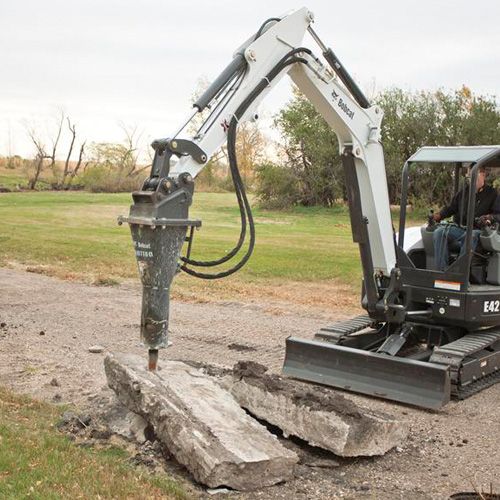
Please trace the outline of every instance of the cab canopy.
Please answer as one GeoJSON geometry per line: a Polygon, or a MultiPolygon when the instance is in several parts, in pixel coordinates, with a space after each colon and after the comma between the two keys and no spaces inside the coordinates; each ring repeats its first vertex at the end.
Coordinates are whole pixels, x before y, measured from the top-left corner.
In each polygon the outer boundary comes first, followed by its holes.
{"type": "Polygon", "coordinates": [[[408,163],[477,163],[480,161],[492,159],[500,159],[500,145],[492,145],[488,146],[426,146],[421,148],[408,159],[408,163]]]}

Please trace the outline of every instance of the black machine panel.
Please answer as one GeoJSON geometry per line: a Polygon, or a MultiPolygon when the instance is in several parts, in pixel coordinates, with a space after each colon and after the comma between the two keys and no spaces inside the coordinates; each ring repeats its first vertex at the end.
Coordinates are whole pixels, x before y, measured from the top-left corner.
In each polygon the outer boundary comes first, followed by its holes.
{"type": "Polygon", "coordinates": [[[411,309],[421,309],[430,308],[432,312],[431,321],[443,324],[452,324],[463,327],[468,330],[474,330],[483,326],[496,325],[500,323],[500,287],[493,287],[488,285],[483,288],[479,286],[467,292],[458,292],[433,288],[427,288],[411,286],[404,286],[409,302],[415,306],[411,309]]]}

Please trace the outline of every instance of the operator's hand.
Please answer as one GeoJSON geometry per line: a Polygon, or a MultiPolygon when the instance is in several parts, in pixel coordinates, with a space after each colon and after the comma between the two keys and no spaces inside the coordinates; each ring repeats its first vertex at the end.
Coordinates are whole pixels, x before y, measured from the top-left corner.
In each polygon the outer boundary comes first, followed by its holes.
{"type": "Polygon", "coordinates": [[[492,219],[491,215],[484,215],[480,217],[479,218],[479,226],[481,227],[490,226],[492,223],[492,219]]]}

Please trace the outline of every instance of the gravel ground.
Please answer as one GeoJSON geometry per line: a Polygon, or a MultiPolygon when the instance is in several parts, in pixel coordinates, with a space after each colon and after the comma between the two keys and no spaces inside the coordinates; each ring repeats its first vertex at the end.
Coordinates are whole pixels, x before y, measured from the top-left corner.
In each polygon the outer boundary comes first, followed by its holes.
{"type": "MultiPolygon", "coordinates": [[[[60,281],[46,276],[9,269],[0,269],[0,384],[47,401],[84,405],[105,386],[103,363],[104,353],[115,351],[145,353],[138,340],[138,320],[140,312],[140,288],[134,285],[107,288],[60,281]],[[102,352],[90,353],[89,348],[98,345],[103,347],[102,352]]],[[[498,411],[500,388],[500,383],[463,402],[453,402],[439,412],[430,412],[359,396],[348,396],[407,421],[411,424],[410,438],[402,446],[380,458],[339,460],[336,467],[298,466],[297,479],[286,484],[248,494],[230,494],[236,498],[360,498],[407,499],[447,498],[454,492],[479,489],[500,491],[500,422],[498,411]]],[[[173,301],[171,315],[171,339],[174,343],[168,350],[168,357],[230,366],[241,359],[258,361],[279,372],[283,359],[285,338],[290,335],[312,337],[317,330],[329,322],[348,317],[347,311],[326,313],[316,308],[269,300],[254,302],[227,302],[193,303],[173,301]]],[[[204,497],[206,493],[199,487],[194,492],[204,497]]]]}

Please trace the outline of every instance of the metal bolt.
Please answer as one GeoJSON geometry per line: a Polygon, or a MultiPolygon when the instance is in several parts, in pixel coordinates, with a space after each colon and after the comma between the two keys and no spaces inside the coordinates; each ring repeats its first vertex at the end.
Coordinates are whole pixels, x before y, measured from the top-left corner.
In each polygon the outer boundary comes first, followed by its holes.
{"type": "Polygon", "coordinates": [[[177,147],[177,143],[176,141],[172,141],[171,144],[172,149],[176,149],[177,147]]]}
{"type": "Polygon", "coordinates": [[[207,161],[207,157],[206,155],[202,155],[201,158],[202,161],[205,162],[207,161]]]}
{"type": "Polygon", "coordinates": [[[248,49],[247,52],[247,58],[251,61],[256,61],[256,55],[254,50],[250,49],[248,49]]]}
{"type": "Polygon", "coordinates": [[[356,148],[355,153],[356,156],[360,156],[361,152],[360,148],[358,148],[360,147],[356,148]]]}
{"type": "Polygon", "coordinates": [[[168,191],[172,186],[172,185],[171,181],[167,180],[164,180],[163,185],[164,189],[168,191]]]}

